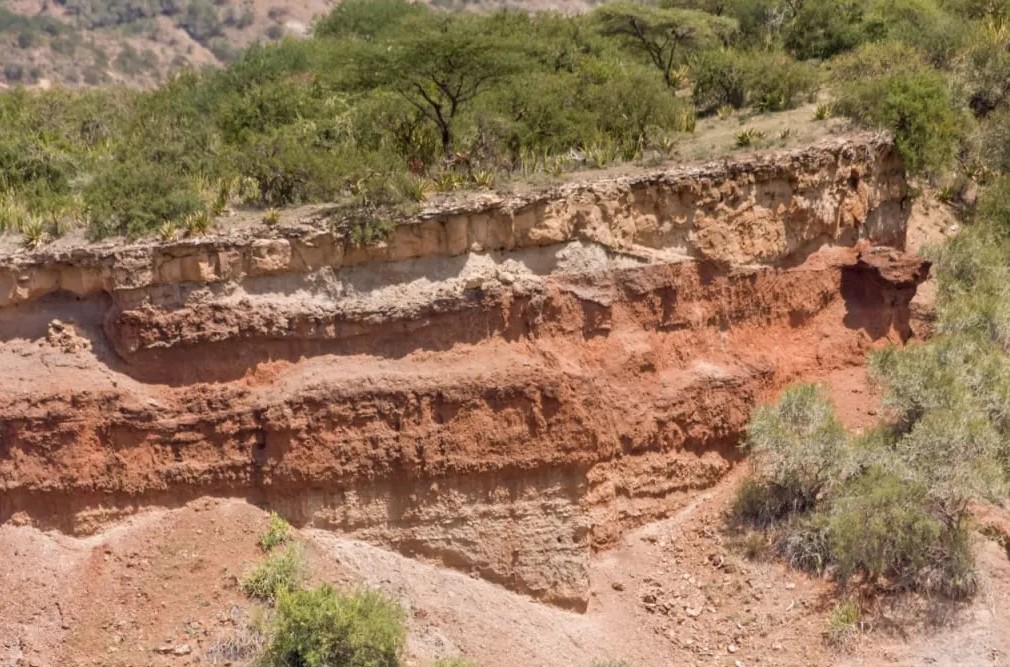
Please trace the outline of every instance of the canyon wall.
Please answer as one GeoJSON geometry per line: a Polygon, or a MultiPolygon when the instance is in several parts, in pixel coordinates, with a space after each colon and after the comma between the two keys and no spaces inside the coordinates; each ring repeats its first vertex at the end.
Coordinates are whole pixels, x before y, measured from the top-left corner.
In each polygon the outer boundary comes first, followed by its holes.
{"type": "Polygon", "coordinates": [[[908,304],[929,266],[901,252],[910,207],[904,169],[886,137],[858,134],[800,150],[571,184],[527,195],[479,195],[428,210],[396,227],[384,243],[360,247],[328,231],[326,207],[306,208],[277,228],[251,227],[165,244],[82,244],[0,256],[0,360],[6,400],[0,403],[0,520],[88,533],[145,507],[177,505],[204,495],[242,496],[276,509],[293,521],[328,528],[461,569],[551,602],[579,609],[588,603],[588,564],[593,552],[613,545],[627,528],[668,515],[721,478],[740,457],[738,440],[752,406],[788,382],[860,363],[867,347],[910,336],[908,304]]]}

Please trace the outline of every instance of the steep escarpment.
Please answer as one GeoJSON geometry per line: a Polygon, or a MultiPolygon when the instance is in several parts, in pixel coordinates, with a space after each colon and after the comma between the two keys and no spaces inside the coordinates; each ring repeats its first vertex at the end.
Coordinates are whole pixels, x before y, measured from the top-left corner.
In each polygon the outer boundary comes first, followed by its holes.
{"type": "Polygon", "coordinates": [[[205,495],[241,496],[272,507],[297,522],[328,528],[462,569],[549,601],[582,609],[588,600],[588,559],[636,525],[668,515],[725,474],[739,457],[736,443],[753,404],[788,381],[859,363],[867,346],[909,337],[909,302],[929,266],[902,253],[909,206],[903,167],[884,137],[858,135],[798,151],[560,187],[526,196],[483,195],[456,205],[433,208],[397,226],[384,243],[360,248],[325,230],[326,208],[307,209],[281,228],[248,230],[166,244],[61,248],[0,258],[0,364],[7,379],[0,414],[0,519],[84,533],[150,505],[172,506],[205,495]]]}

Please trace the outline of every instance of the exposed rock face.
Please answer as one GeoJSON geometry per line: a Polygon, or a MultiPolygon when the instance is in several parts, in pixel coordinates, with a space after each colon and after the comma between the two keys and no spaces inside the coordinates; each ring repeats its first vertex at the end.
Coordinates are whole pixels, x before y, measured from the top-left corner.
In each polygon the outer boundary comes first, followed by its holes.
{"type": "Polygon", "coordinates": [[[332,528],[475,573],[549,601],[581,609],[587,602],[590,553],[613,544],[627,527],[664,516],[725,474],[739,456],[736,444],[753,403],[794,378],[859,362],[868,345],[909,337],[908,304],[929,265],[903,254],[907,189],[902,166],[885,139],[869,136],[839,140],[802,151],[560,188],[534,196],[503,198],[489,195],[458,209],[426,212],[378,247],[349,247],[308,220],[268,239],[249,233],[163,245],[87,248],[0,258],[0,355],[7,398],[0,407],[0,520],[31,521],[69,531],[88,531],[143,506],[176,504],[201,495],[242,495],[270,504],[295,521],[332,528]]]}

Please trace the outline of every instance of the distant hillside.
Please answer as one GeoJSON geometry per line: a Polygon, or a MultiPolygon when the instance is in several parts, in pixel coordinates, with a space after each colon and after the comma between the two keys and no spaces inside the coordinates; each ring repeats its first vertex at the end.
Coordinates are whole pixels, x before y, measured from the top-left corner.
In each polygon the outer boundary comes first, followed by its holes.
{"type": "MultiPolygon", "coordinates": [[[[287,35],[302,35],[308,31],[314,18],[332,7],[339,0],[298,0],[292,3],[281,0],[0,0],[0,87],[17,85],[42,86],[57,84],[85,86],[116,82],[150,87],[180,67],[224,64],[251,43],[277,40],[287,35]]],[[[430,0],[429,4],[440,7],[492,8],[514,6],[537,10],[576,11],[594,3],[587,0],[430,0]]]]}
{"type": "Polygon", "coordinates": [[[173,70],[188,65],[210,65],[225,62],[252,42],[278,39],[287,34],[305,34],[313,18],[332,5],[331,0],[302,0],[295,2],[265,0],[0,0],[0,81],[8,85],[60,83],[77,86],[116,82],[151,86],[173,70]]]}

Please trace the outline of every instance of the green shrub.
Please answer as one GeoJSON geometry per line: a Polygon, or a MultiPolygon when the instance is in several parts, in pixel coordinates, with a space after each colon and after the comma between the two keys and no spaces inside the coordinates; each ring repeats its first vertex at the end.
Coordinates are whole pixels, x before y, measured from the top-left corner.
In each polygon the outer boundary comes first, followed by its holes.
{"type": "Polygon", "coordinates": [[[987,343],[968,344],[951,338],[904,350],[885,350],[874,356],[873,374],[884,382],[895,421],[894,428],[879,428],[851,441],[845,436],[821,390],[806,384],[786,391],[778,404],[757,410],[748,427],[747,443],[753,454],[755,477],[742,485],[730,516],[736,524],[754,525],[770,531],[777,552],[794,568],[819,573],[829,570],[838,581],[961,598],[972,595],[979,586],[967,532],[970,502],[1003,497],[1008,463],[1005,433],[1010,433],[1010,368],[996,352],[983,352],[987,343]]]}
{"type": "Polygon", "coordinates": [[[664,4],[675,4],[687,7],[691,7],[718,14],[737,21],[738,31],[733,37],[732,43],[743,48],[763,47],[780,42],[782,33],[787,16],[784,12],[784,5],[778,0],[665,0],[664,4]]]}
{"type": "Polygon", "coordinates": [[[833,562],[833,556],[831,549],[831,535],[827,517],[822,513],[814,512],[791,522],[778,537],[776,547],[791,567],[805,571],[820,574],[833,562]]]}
{"type": "Polygon", "coordinates": [[[743,482],[735,497],[731,510],[731,516],[735,522],[764,527],[769,526],[796,513],[807,509],[807,505],[801,500],[800,495],[796,490],[768,481],[760,481],[753,479],[748,479],[743,482]]]}
{"type": "Polygon", "coordinates": [[[829,617],[825,638],[828,644],[838,649],[849,650],[853,648],[861,628],[861,614],[858,604],[851,600],[846,600],[836,604],[829,617]]]}
{"type": "Polygon", "coordinates": [[[688,102],[672,96],[651,72],[644,68],[623,64],[603,62],[593,70],[593,77],[598,77],[596,85],[587,86],[584,99],[587,106],[596,112],[595,126],[601,133],[621,147],[639,147],[649,141],[651,131],[655,128],[686,131],[693,126],[694,115],[688,102]]]}
{"type": "Polygon", "coordinates": [[[849,461],[846,433],[823,389],[813,383],[789,387],[776,404],[759,408],[748,423],[746,439],[743,445],[749,452],[758,478],[792,494],[791,503],[799,509],[812,507],[827,488],[841,481],[849,461]]]}
{"type": "Polygon", "coordinates": [[[925,592],[938,594],[950,599],[959,600],[969,599],[978,593],[981,585],[975,557],[972,547],[970,531],[965,525],[944,534],[940,548],[926,568],[920,572],[916,584],[917,588],[925,592]]]}
{"type": "Polygon", "coordinates": [[[259,539],[259,544],[262,549],[267,552],[272,551],[275,547],[288,542],[292,539],[290,524],[276,513],[271,511],[267,528],[262,534],[259,539]]]}
{"type": "Polygon", "coordinates": [[[123,161],[100,173],[85,189],[84,197],[93,219],[93,231],[98,237],[116,233],[134,236],[147,231],[154,231],[165,221],[181,221],[203,209],[199,194],[193,185],[153,163],[123,161]]]}
{"type": "Polygon", "coordinates": [[[394,31],[408,19],[424,14],[429,10],[423,5],[403,0],[344,0],[326,15],[317,20],[314,27],[314,32],[317,36],[341,38],[354,37],[372,40],[382,34],[394,31]]]}
{"type": "Polygon", "coordinates": [[[807,0],[800,5],[795,16],[786,28],[784,36],[784,44],[791,53],[801,60],[814,59],[826,59],[838,54],[852,49],[870,38],[864,18],[864,9],[863,2],[856,0],[807,0]]]}
{"type": "MultiPolygon", "coordinates": [[[[977,500],[993,502],[1001,500],[1006,494],[1006,448],[1002,437],[992,419],[994,415],[979,407],[979,402],[986,397],[977,395],[948,406],[943,406],[927,411],[895,445],[898,456],[907,461],[912,475],[925,486],[927,497],[946,526],[953,530],[961,527],[969,515],[970,502],[977,500]]],[[[998,410],[997,417],[1005,410],[1005,406],[994,406],[998,410]]],[[[999,378],[1005,382],[1006,372],[999,378]]]]}
{"type": "Polygon", "coordinates": [[[761,51],[750,55],[747,76],[748,104],[761,111],[772,112],[790,109],[813,97],[819,84],[819,75],[814,67],[806,63],[798,62],[784,53],[776,51],[761,51]]]}
{"type": "Polygon", "coordinates": [[[902,73],[913,74],[923,71],[927,66],[921,52],[914,47],[902,42],[885,41],[863,44],[853,51],[843,53],[827,63],[828,74],[827,79],[836,86],[859,85],[869,79],[877,79],[902,73]]]}
{"type": "Polygon", "coordinates": [[[941,546],[944,526],[929,512],[924,488],[894,475],[875,469],[849,483],[833,502],[829,513],[828,526],[830,549],[837,579],[843,583],[857,576],[861,582],[873,584],[883,582],[901,589],[914,589],[919,574],[930,562],[941,546]]]}
{"type": "Polygon", "coordinates": [[[304,140],[288,132],[256,137],[245,150],[251,161],[241,160],[239,166],[241,176],[253,179],[257,184],[259,192],[258,203],[271,207],[283,206],[314,200],[334,199],[340,191],[340,174],[335,166],[339,159],[323,148],[306,146],[304,140]]]}
{"type": "Polygon", "coordinates": [[[942,170],[951,164],[962,133],[958,115],[955,110],[948,85],[940,74],[926,70],[916,72],[902,72],[892,75],[868,80],[858,85],[848,86],[838,98],[838,110],[859,122],[884,129],[893,133],[897,150],[904,159],[908,170],[913,173],[942,170]]]}
{"type": "Polygon", "coordinates": [[[305,577],[306,566],[301,546],[297,544],[290,544],[282,550],[271,553],[244,576],[240,582],[240,588],[248,597],[267,602],[275,601],[282,593],[295,590],[300,586],[305,577]]]}
{"type": "Polygon", "coordinates": [[[691,60],[690,72],[694,82],[693,93],[695,103],[701,113],[712,113],[725,106],[739,109],[749,105],[761,111],[773,112],[793,108],[812,96],[819,85],[819,75],[812,65],[798,62],[785,53],[773,50],[762,50],[747,52],[734,49],[720,49],[700,53],[691,60]]]}
{"type": "MultiPolygon", "coordinates": [[[[976,129],[971,138],[972,142],[965,142],[968,156],[968,177],[985,181],[991,173],[996,176],[986,189],[990,192],[1001,190],[1000,195],[1006,194],[1007,189],[1006,174],[1010,172],[1010,107],[1001,107],[994,110],[981,122],[977,124],[976,129]]],[[[988,211],[980,211],[979,219],[988,219],[988,211]]],[[[1001,220],[1006,220],[1005,209],[999,213],[1001,220]]],[[[992,204],[994,198],[990,197],[986,204],[992,204]]]]}
{"type": "Polygon", "coordinates": [[[946,66],[961,49],[969,33],[968,24],[955,15],[947,12],[934,0],[889,0],[874,3],[866,16],[868,32],[879,40],[886,38],[893,42],[912,45],[925,54],[930,62],[937,66],[946,66]]]}
{"type": "Polygon", "coordinates": [[[282,591],[279,595],[271,624],[269,644],[261,663],[267,667],[326,667],[332,665],[344,667],[398,667],[406,636],[404,610],[389,598],[375,592],[341,593],[325,584],[313,590],[282,591]]]}
{"type": "Polygon", "coordinates": [[[738,51],[727,49],[704,51],[693,58],[690,66],[693,83],[693,99],[700,113],[712,113],[725,105],[738,109],[746,106],[748,89],[748,74],[746,57],[738,51]]]}

